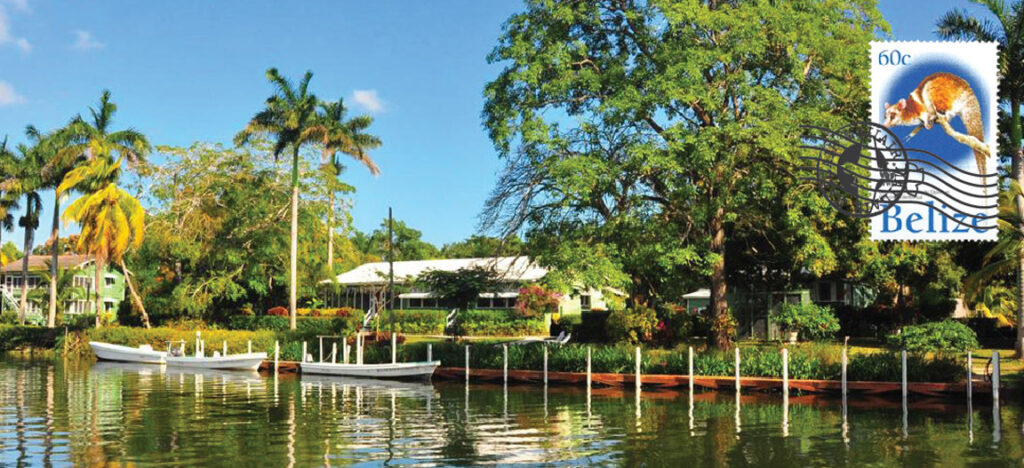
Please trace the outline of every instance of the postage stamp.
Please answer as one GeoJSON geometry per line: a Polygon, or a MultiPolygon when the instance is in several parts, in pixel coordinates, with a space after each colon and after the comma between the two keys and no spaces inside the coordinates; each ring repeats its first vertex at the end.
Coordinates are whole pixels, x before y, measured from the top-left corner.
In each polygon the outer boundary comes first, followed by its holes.
{"type": "Polygon", "coordinates": [[[998,190],[996,148],[998,91],[997,44],[982,42],[872,42],[871,47],[871,122],[851,125],[844,129],[848,144],[833,160],[838,188],[849,198],[852,192],[854,201],[845,203],[854,214],[870,218],[872,240],[963,240],[994,241],[997,237],[998,190]]]}

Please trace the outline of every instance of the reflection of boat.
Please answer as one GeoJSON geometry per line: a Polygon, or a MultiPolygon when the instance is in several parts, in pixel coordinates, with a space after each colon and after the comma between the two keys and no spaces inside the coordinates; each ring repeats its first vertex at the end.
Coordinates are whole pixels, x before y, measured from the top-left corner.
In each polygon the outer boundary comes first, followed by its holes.
{"type": "Polygon", "coordinates": [[[155,373],[163,373],[163,367],[155,367],[151,365],[142,363],[117,362],[103,361],[98,361],[91,366],[91,373],[122,373],[127,372],[142,375],[151,375],[155,373]]]}
{"type": "Polygon", "coordinates": [[[301,370],[303,374],[317,374],[337,376],[388,379],[427,379],[431,377],[435,369],[440,365],[440,361],[427,361],[422,362],[372,364],[353,364],[305,362],[301,364],[301,370]]]}
{"type": "Polygon", "coordinates": [[[434,392],[434,387],[429,383],[416,381],[383,380],[367,378],[359,378],[339,376],[302,374],[301,383],[324,387],[335,386],[347,386],[360,387],[364,389],[399,390],[401,395],[407,392],[413,395],[424,396],[433,396],[434,392]]]}
{"type": "Polygon", "coordinates": [[[157,351],[148,345],[142,345],[137,348],[100,342],[95,342],[91,341],[90,345],[94,353],[100,360],[124,362],[136,363],[163,364],[167,352],[157,351]]]}
{"type": "Polygon", "coordinates": [[[246,383],[262,383],[263,381],[258,372],[247,370],[223,370],[188,367],[167,367],[165,374],[168,379],[183,377],[201,377],[212,380],[219,380],[229,382],[246,383]]]}
{"type": "Polygon", "coordinates": [[[168,366],[218,370],[243,370],[256,371],[260,365],[267,357],[266,353],[261,352],[259,353],[249,353],[221,356],[217,353],[213,356],[208,357],[204,356],[166,356],[165,361],[168,366]]]}

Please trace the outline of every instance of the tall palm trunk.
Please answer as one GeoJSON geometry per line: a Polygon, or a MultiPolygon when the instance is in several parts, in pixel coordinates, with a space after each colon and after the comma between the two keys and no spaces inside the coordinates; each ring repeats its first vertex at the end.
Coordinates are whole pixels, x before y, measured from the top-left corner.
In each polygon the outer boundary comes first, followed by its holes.
{"type": "MultiPolygon", "coordinates": [[[[1022,148],[1022,131],[1020,117],[1020,103],[1011,100],[1011,132],[1010,139],[1013,146],[1012,164],[1013,176],[1016,181],[1024,187],[1024,148],[1022,148]]],[[[1022,245],[1017,264],[1018,293],[1017,302],[1017,338],[1014,345],[1015,355],[1018,359],[1024,357],[1024,245],[1022,245]]],[[[1016,196],[1016,202],[1018,213],[1024,213],[1024,197],[1016,196]]],[[[1017,227],[1024,235],[1024,224],[1017,227]]]]}
{"type": "Polygon", "coordinates": [[[327,222],[328,236],[328,259],[327,263],[329,276],[333,277],[334,275],[333,265],[334,251],[333,239],[334,235],[333,226],[333,214],[335,198],[334,190],[329,190],[329,206],[327,222]]]}
{"type": "Polygon", "coordinates": [[[125,277],[125,281],[128,286],[131,297],[135,306],[138,310],[141,316],[145,328],[147,329],[151,328],[151,324],[143,303],[134,286],[131,275],[122,258],[119,263],[119,264],[125,277]]]}
{"type": "Polygon", "coordinates": [[[289,299],[290,319],[290,329],[295,330],[296,326],[297,290],[297,243],[299,187],[298,184],[298,161],[299,155],[298,146],[296,146],[293,154],[292,185],[291,203],[292,207],[291,213],[290,266],[290,295],[289,299]]]}
{"type": "MultiPolygon", "coordinates": [[[[30,223],[25,223],[24,248],[24,253],[22,265],[22,277],[21,292],[19,312],[19,321],[23,326],[26,320],[28,285],[28,268],[34,230],[31,228],[30,223]]],[[[33,214],[31,211],[31,205],[26,208],[26,219],[30,221],[33,214]]]]}
{"type": "Polygon", "coordinates": [[[95,327],[98,328],[101,326],[101,315],[103,312],[103,306],[102,293],[104,285],[103,277],[104,263],[98,254],[94,262],[95,271],[94,272],[94,288],[95,294],[94,298],[96,315],[95,320],[95,327]]]}
{"type": "Polygon", "coordinates": [[[50,266],[51,280],[49,286],[49,306],[47,324],[48,328],[54,328],[56,324],[57,296],[58,260],[59,252],[59,217],[60,207],[59,194],[55,193],[54,209],[50,239],[52,244],[51,267],[50,266]]]}

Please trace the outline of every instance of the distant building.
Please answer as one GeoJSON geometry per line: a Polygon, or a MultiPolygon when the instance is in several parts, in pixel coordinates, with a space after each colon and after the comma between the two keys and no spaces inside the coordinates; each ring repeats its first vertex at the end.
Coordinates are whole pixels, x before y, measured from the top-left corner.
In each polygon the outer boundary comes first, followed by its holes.
{"type": "MultiPolygon", "coordinates": [[[[83,255],[59,255],[58,260],[58,269],[77,269],[72,283],[86,291],[85,295],[70,302],[65,309],[65,315],[95,314],[94,301],[90,299],[95,289],[94,281],[95,275],[94,263],[91,256],[83,255]]],[[[23,259],[18,259],[0,268],[0,287],[2,310],[18,310],[20,305],[23,259]]],[[[106,311],[116,311],[125,297],[125,286],[123,273],[108,266],[104,273],[103,303],[106,311]]],[[[49,274],[49,261],[53,258],[49,255],[29,255],[27,283],[30,292],[35,289],[47,287],[43,281],[43,274],[49,274]]],[[[45,308],[29,300],[26,313],[28,319],[37,321],[46,315],[45,308]]]]}
{"type": "MultiPolygon", "coordinates": [[[[394,262],[394,274],[396,289],[402,291],[397,297],[396,309],[441,309],[438,299],[433,293],[415,284],[415,279],[424,272],[432,270],[449,271],[477,267],[492,269],[500,280],[500,285],[496,290],[481,293],[476,302],[476,309],[510,309],[515,306],[518,296],[518,290],[522,285],[539,281],[548,274],[548,270],[535,264],[527,257],[494,257],[490,258],[469,258],[394,262]]],[[[333,280],[325,280],[322,285],[335,285],[326,291],[326,302],[329,307],[351,307],[364,310],[383,304],[388,283],[389,262],[374,262],[362,265],[339,275],[333,280]]],[[[578,314],[585,311],[608,309],[600,290],[582,288],[563,294],[559,308],[561,314],[578,314]]]]}

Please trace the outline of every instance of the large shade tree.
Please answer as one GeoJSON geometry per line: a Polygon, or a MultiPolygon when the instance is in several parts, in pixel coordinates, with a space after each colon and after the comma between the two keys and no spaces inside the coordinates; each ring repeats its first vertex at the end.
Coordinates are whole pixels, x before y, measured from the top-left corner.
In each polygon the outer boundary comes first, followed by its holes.
{"type": "Polygon", "coordinates": [[[318,132],[323,134],[317,113],[319,101],[316,96],[309,91],[309,84],[313,72],[307,71],[299,83],[295,84],[280,74],[276,68],[269,68],[265,75],[274,88],[274,93],[266,99],[264,109],[254,115],[246,127],[235,136],[235,144],[239,146],[246,144],[255,136],[263,134],[272,135],[275,139],[273,153],[277,157],[289,149],[291,150],[291,220],[289,300],[290,322],[291,330],[296,328],[298,220],[299,213],[300,151],[304,145],[317,143],[318,132]]]}
{"type": "Polygon", "coordinates": [[[792,255],[791,269],[824,275],[838,266],[828,233],[837,216],[810,186],[799,184],[791,168],[798,165],[800,124],[811,123],[831,127],[867,117],[868,77],[864,51],[884,23],[873,1],[793,2],[647,1],[612,0],[595,2],[528,1],[524,11],[509,18],[490,60],[505,67],[485,89],[484,122],[507,167],[487,208],[505,228],[525,228],[531,245],[539,235],[554,258],[570,265],[580,259],[602,272],[589,278],[608,278],[611,271],[629,275],[631,296],[656,296],[664,278],[681,278],[686,271],[703,276],[710,284],[717,345],[728,346],[733,330],[727,295],[727,241],[755,233],[769,239],[768,247],[785,244],[792,255]],[[768,219],[763,213],[783,213],[768,219]]]}
{"type": "MultiPolygon", "coordinates": [[[[987,9],[992,17],[977,17],[962,9],[952,9],[937,20],[936,34],[945,39],[975,40],[999,43],[999,91],[1002,107],[1010,113],[1001,117],[1008,122],[1009,131],[1002,143],[1009,147],[1000,148],[1011,158],[1011,176],[1019,184],[1024,184],[1024,178],[1022,136],[1021,105],[1024,100],[1024,5],[1021,1],[1009,2],[1001,0],[972,0],[987,9]]],[[[992,252],[997,255],[1004,255],[1009,242],[1019,249],[1012,253],[1012,258],[992,263],[1004,270],[1012,260],[1018,279],[1016,357],[1024,357],[1024,252],[1017,235],[1007,238],[1010,234],[1001,221],[1000,230],[1003,238],[992,252]]],[[[1024,198],[1018,194],[1013,201],[1017,206],[1015,212],[1024,212],[1024,198]]],[[[1017,223],[1013,226],[1020,233],[1024,233],[1024,224],[1017,223]]],[[[991,267],[982,275],[990,277],[991,267]]]]}

